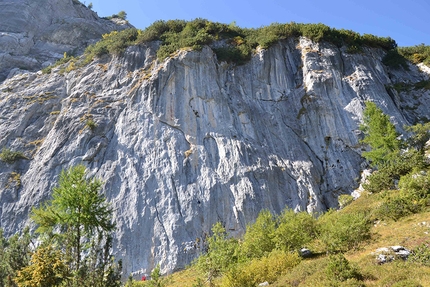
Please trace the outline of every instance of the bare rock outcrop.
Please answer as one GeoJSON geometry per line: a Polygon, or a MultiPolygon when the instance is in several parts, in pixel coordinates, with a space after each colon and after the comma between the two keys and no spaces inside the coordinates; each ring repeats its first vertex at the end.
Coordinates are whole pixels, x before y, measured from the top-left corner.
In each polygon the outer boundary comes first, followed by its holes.
{"type": "Polygon", "coordinates": [[[100,39],[102,34],[115,30],[119,30],[132,26],[128,25],[118,25],[109,20],[99,18],[96,13],[86,7],[77,0],[0,0],[0,82],[4,80],[8,75],[12,76],[22,70],[35,71],[54,62],[63,56],[64,52],[78,54],[89,44],[100,39]]]}

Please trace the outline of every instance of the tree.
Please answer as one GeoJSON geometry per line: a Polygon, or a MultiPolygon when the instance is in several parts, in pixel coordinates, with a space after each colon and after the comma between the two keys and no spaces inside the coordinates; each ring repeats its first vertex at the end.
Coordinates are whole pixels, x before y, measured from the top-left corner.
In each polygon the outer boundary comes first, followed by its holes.
{"type": "Polygon", "coordinates": [[[29,264],[31,254],[30,249],[31,236],[28,228],[25,228],[21,235],[16,234],[7,239],[3,236],[3,232],[0,228],[0,287],[4,287],[5,286],[9,287],[16,286],[14,279],[16,275],[17,270],[23,268],[29,264]]]}
{"type": "Polygon", "coordinates": [[[158,263],[157,266],[152,270],[151,275],[151,280],[149,280],[147,285],[151,287],[164,287],[168,285],[169,284],[169,280],[165,277],[162,277],[161,275],[161,271],[160,266],[158,263]]]}
{"type": "Polygon", "coordinates": [[[213,235],[208,238],[208,252],[198,258],[197,263],[197,267],[207,275],[207,280],[212,287],[213,285],[213,281],[214,277],[218,276],[227,270],[231,266],[238,262],[237,254],[238,244],[237,240],[232,238],[228,238],[226,231],[222,224],[218,222],[212,228],[212,233],[213,235]]]}
{"type": "Polygon", "coordinates": [[[426,143],[430,140],[430,122],[426,122],[428,123],[422,124],[421,123],[411,126],[406,126],[405,129],[410,132],[412,133],[412,134],[408,140],[409,145],[416,148],[418,150],[424,150],[425,148],[426,143]]]}
{"type": "Polygon", "coordinates": [[[371,102],[366,102],[366,107],[363,114],[363,123],[360,127],[365,136],[362,142],[369,145],[371,149],[370,151],[363,152],[363,156],[370,161],[372,166],[379,166],[387,163],[396,160],[400,152],[401,142],[398,138],[399,135],[396,130],[394,125],[390,121],[388,116],[383,113],[381,109],[377,107],[375,103],[371,102]]]}
{"type": "Polygon", "coordinates": [[[117,15],[117,17],[123,20],[126,20],[127,16],[127,13],[124,11],[120,11],[117,15]]]}
{"type": "Polygon", "coordinates": [[[102,279],[88,284],[92,286],[109,286],[104,284],[99,285],[94,282],[102,282],[111,268],[113,263],[110,253],[111,245],[111,234],[115,226],[112,222],[112,215],[113,211],[103,194],[99,193],[103,182],[94,178],[87,178],[85,166],[79,165],[61,172],[58,186],[53,189],[52,199],[37,208],[33,208],[31,217],[38,226],[37,231],[40,235],[42,240],[51,242],[56,246],[62,247],[63,256],[74,278],[74,284],[81,285],[89,277],[102,279]]]}

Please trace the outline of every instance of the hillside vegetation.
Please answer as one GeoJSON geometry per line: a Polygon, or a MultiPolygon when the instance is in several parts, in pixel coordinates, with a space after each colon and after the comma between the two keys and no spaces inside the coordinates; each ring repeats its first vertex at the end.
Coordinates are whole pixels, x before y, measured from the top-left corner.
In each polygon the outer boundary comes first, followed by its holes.
{"type": "Polygon", "coordinates": [[[360,51],[363,46],[379,47],[388,50],[396,47],[395,41],[390,38],[384,38],[366,34],[362,35],[349,30],[331,28],[322,24],[301,24],[292,22],[287,24],[274,23],[268,26],[255,29],[240,28],[233,23],[228,25],[209,21],[204,19],[197,19],[188,22],[181,20],[157,21],[144,30],[130,29],[120,32],[113,32],[104,36],[103,40],[89,47],[86,51],[88,57],[100,56],[107,53],[118,53],[128,46],[157,40],[162,42],[157,55],[159,59],[163,59],[181,48],[191,48],[199,51],[203,45],[207,45],[217,41],[225,41],[226,45],[214,49],[219,59],[241,63],[249,59],[255,47],[267,48],[281,39],[292,37],[305,36],[317,42],[322,41],[327,41],[339,46],[346,45],[350,51],[360,51]]]}
{"type": "Polygon", "coordinates": [[[157,52],[158,59],[163,60],[173,54],[178,50],[185,48],[195,50],[201,50],[204,45],[210,45],[216,42],[221,44],[211,46],[220,61],[225,61],[239,64],[243,64],[249,60],[257,47],[266,49],[280,40],[292,37],[304,36],[316,42],[326,41],[340,47],[345,46],[348,53],[358,53],[363,51],[363,47],[380,48],[388,52],[383,63],[394,68],[402,67],[408,69],[406,62],[430,64],[430,47],[423,44],[412,47],[397,48],[397,42],[389,37],[380,37],[369,34],[362,34],[349,30],[332,28],[323,24],[307,24],[291,22],[283,24],[276,23],[258,28],[239,28],[235,23],[225,24],[198,18],[192,21],[179,20],[157,21],[144,30],[132,28],[121,31],[114,31],[108,34],[104,34],[100,41],[86,48],[84,57],[79,59],[70,54],[65,53],[63,58],[53,65],[45,68],[44,72],[50,72],[53,66],[70,62],[65,71],[72,70],[77,66],[87,64],[95,58],[108,54],[120,54],[129,46],[142,44],[154,41],[160,41],[160,46],[157,52]]]}
{"type": "Polygon", "coordinates": [[[228,287],[237,286],[252,287],[267,281],[272,286],[430,286],[430,175],[427,143],[430,138],[430,123],[417,125],[405,128],[412,134],[406,140],[402,141],[388,117],[372,102],[367,102],[364,114],[364,123],[361,128],[365,135],[363,142],[371,148],[363,155],[374,169],[360,197],[356,201],[349,195],[339,196],[340,210],[331,210],[321,215],[302,212],[296,213],[286,208],[282,214],[275,215],[266,210],[262,211],[254,223],[247,226],[246,232],[242,238],[238,239],[230,237],[220,222],[213,226],[212,235],[205,241],[207,249],[194,263],[190,268],[180,273],[167,277],[161,285],[146,285],[151,283],[129,281],[126,286],[215,286],[228,287]],[[396,258],[391,262],[381,264],[373,253],[377,248],[401,245],[411,251],[407,260],[396,258]],[[303,253],[304,246],[313,252],[309,254],[303,253]]]}

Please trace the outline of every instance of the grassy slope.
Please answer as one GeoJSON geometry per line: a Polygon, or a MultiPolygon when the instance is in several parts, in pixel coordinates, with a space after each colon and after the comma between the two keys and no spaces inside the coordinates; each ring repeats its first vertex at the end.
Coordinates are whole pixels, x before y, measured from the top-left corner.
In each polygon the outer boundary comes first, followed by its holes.
{"type": "MultiPolygon", "coordinates": [[[[430,208],[426,211],[403,218],[396,222],[392,221],[380,221],[375,219],[375,223],[372,228],[372,238],[355,249],[348,252],[344,255],[351,263],[356,265],[363,276],[362,282],[367,286],[417,286],[430,287],[430,267],[406,261],[396,261],[388,264],[378,265],[371,253],[378,248],[397,245],[401,245],[411,250],[422,243],[430,241],[430,208]]],[[[324,271],[328,261],[328,256],[324,253],[312,258],[304,260],[287,274],[279,278],[277,282],[269,286],[331,286],[329,281],[324,271]]],[[[354,213],[360,211],[373,212],[381,202],[381,196],[377,194],[373,195],[364,194],[360,198],[339,212],[344,213],[354,213]]],[[[172,282],[167,286],[178,287],[194,286],[197,277],[204,277],[191,267],[185,270],[171,275],[172,282]]],[[[319,242],[313,242],[312,249],[318,254],[319,242]]],[[[341,286],[360,286],[353,282],[343,282],[341,286]]]]}

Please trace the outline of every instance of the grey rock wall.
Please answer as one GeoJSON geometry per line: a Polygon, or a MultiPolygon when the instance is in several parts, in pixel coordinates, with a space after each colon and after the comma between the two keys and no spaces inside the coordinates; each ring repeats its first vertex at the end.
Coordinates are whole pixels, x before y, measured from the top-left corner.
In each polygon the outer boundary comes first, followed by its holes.
{"type": "Polygon", "coordinates": [[[428,90],[412,90],[398,94],[392,85],[400,81],[412,84],[428,78],[428,74],[411,65],[409,72],[390,70],[381,63],[384,52],[372,48],[358,54],[350,54],[327,43],[317,44],[303,38],[283,41],[266,50],[259,50],[246,65],[238,66],[218,62],[209,46],[200,52],[182,50],[163,62],[156,60],[157,43],[130,48],[121,56],[106,56],[82,68],[63,74],[54,69],[53,74],[25,73],[6,80],[0,86],[0,146],[24,152],[29,159],[22,159],[12,164],[0,163],[0,227],[10,234],[28,224],[28,213],[31,208],[48,198],[61,170],[83,162],[90,173],[104,180],[103,191],[114,207],[117,226],[115,248],[116,258],[123,259],[125,276],[129,274],[149,273],[158,262],[166,273],[182,268],[199,254],[204,240],[214,223],[221,221],[232,235],[239,236],[263,208],[279,213],[287,206],[297,211],[319,212],[337,206],[337,195],[350,193],[358,186],[361,170],[367,166],[362,158],[359,126],[365,101],[372,100],[389,115],[401,132],[402,126],[430,116],[430,95],[428,90]],[[86,119],[91,119],[98,125],[93,131],[85,126],[86,119]]]}
{"type": "Polygon", "coordinates": [[[100,39],[102,34],[115,30],[120,30],[131,26],[129,24],[119,25],[111,21],[99,18],[96,13],[92,11],[76,0],[0,0],[0,82],[7,78],[9,74],[12,76],[22,70],[35,71],[50,64],[63,57],[64,52],[78,54],[90,44],[100,39]]]}

